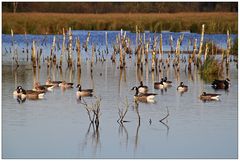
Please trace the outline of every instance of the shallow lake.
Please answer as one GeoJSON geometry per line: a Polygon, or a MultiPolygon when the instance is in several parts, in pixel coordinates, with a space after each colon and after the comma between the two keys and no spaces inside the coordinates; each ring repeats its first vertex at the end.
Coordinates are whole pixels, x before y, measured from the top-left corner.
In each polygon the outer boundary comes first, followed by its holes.
{"type": "MultiPolygon", "coordinates": [[[[105,55],[105,31],[90,31],[91,34],[88,53],[81,49],[82,59],[81,75],[76,66],[71,71],[65,64],[61,70],[54,67],[49,71],[45,62],[41,61],[41,69],[36,69],[35,75],[30,61],[26,61],[26,48],[25,35],[15,35],[14,39],[19,59],[20,66],[16,69],[15,62],[12,62],[12,54],[10,50],[12,39],[10,35],[2,35],[2,107],[2,158],[9,158],[238,158],[238,152],[238,70],[235,63],[231,61],[229,77],[231,81],[231,86],[228,91],[223,90],[215,91],[208,82],[202,80],[196,68],[192,68],[192,74],[185,71],[185,64],[181,62],[181,68],[178,75],[171,66],[163,70],[160,75],[148,72],[151,66],[151,61],[144,65],[143,73],[139,76],[136,69],[134,56],[126,59],[126,70],[119,70],[118,63],[114,64],[109,60],[113,51],[112,43],[116,41],[116,36],[120,31],[108,31],[109,54],[105,55]],[[76,97],[77,88],[63,90],[57,87],[51,92],[47,92],[43,100],[27,100],[21,103],[14,99],[12,93],[19,84],[26,89],[33,89],[34,78],[44,85],[48,76],[56,80],[64,80],[74,83],[74,88],[79,83],[85,88],[94,88],[94,96],[101,97],[100,114],[100,124],[98,130],[89,122],[87,111],[76,97]],[[158,94],[155,98],[156,103],[139,103],[137,107],[133,99],[135,92],[130,90],[133,86],[138,85],[140,78],[149,87],[149,91],[158,94]],[[96,54],[103,53],[106,58],[105,62],[98,61],[94,63],[93,73],[90,72],[91,44],[96,44],[96,54]],[[153,83],[165,76],[173,82],[171,87],[164,91],[154,89],[153,83]],[[203,91],[221,94],[220,101],[203,102],[198,98],[203,91]],[[130,106],[125,117],[126,122],[122,124],[117,123],[119,108],[125,108],[124,103],[127,98],[130,106]],[[182,95],[176,89],[181,81],[188,86],[189,90],[182,95]],[[167,109],[170,115],[162,123],[158,121],[167,115],[167,109]]],[[[29,43],[29,59],[31,48],[31,40],[37,40],[37,46],[42,48],[44,57],[49,56],[53,35],[26,35],[29,43]]],[[[206,35],[205,39],[213,41],[221,47],[226,47],[226,35],[206,35]]],[[[169,50],[169,36],[173,35],[174,44],[181,33],[171,33],[165,32],[163,36],[163,50],[169,50]]],[[[181,49],[186,50],[189,39],[197,38],[199,43],[200,34],[185,33],[181,49]]],[[[73,31],[74,40],[79,35],[81,43],[85,41],[88,31],[73,31]]],[[[135,39],[135,34],[127,32],[132,42],[132,48],[134,51],[135,39]]],[[[90,104],[96,100],[93,96],[83,99],[90,104]]],[[[153,39],[154,33],[146,33],[146,40],[153,39]]],[[[59,35],[55,38],[61,45],[63,36],[59,35]]],[[[62,50],[56,50],[58,58],[62,50]]],[[[237,36],[232,34],[233,39],[237,36]]]]}

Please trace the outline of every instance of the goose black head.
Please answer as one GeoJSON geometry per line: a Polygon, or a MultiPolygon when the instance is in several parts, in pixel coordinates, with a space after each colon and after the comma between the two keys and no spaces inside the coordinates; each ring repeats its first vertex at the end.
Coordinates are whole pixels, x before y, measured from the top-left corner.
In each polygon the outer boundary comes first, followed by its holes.
{"type": "Polygon", "coordinates": [[[206,92],[203,92],[202,95],[205,96],[206,94],[206,92]]]}
{"type": "Polygon", "coordinates": [[[133,86],[131,90],[137,89],[137,87],[135,85],[134,88],[133,86]]]}
{"type": "Polygon", "coordinates": [[[141,80],[140,85],[141,86],[143,86],[143,82],[141,80]]]}
{"type": "Polygon", "coordinates": [[[17,89],[18,91],[18,89],[22,89],[22,86],[18,86],[17,89]]]}
{"type": "Polygon", "coordinates": [[[183,82],[181,82],[180,85],[183,86],[183,82]]]}
{"type": "Polygon", "coordinates": [[[79,84],[75,87],[78,88],[79,91],[81,91],[81,85],[79,84]]]}
{"type": "Polygon", "coordinates": [[[226,81],[230,82],[230,79],[228,78],[227,77],[226,81]]]}
{"type": "Polygon", "coordinates": [[[163,78],[166,80],[164,81],[167,81],[167,77],[163,78]]]}

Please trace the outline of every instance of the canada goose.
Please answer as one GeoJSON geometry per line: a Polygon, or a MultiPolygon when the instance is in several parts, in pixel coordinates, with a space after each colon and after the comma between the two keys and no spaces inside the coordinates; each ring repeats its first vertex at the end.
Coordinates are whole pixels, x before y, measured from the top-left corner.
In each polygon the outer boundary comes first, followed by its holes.
{"type": "Polygon", "coordinates": [[[154,88],[157,89],[163,89],[167,87],[165,85],[164,87],[163,81],[162,79],[160,82],[154,82],[154,88]]]}
{"type": "Polygon", "coordinates": [[[76,88],[78,88],[78,91],[76,93],[77,97],[86,96],[92,96],[93,89],[81,89],[81,85],[79,83],[76,88]]]}
{"type": "Polygon", "coordinates": [[[22,100],[26,98],[34,100],[35,99],[40,99],[44,98],[44,94],[46,93],[37,91],[29,90],[25,90],[20,86],[18,86],[16,90],[16,91],[13,92],[14,96],[18,98],[21,98],[22,100]]]}
{"type": "Polygon", "coordinates": [[[220,94],[213,94],[204,92],[200,95],[200,99],[204,101],[218,100],[219,100],[219,98],[220,94]]]}
{"type": "Polygon", "coordinates": [[[155,102],[154,99],[155,95],[158,95],[154,93],[139,93],[138,89],[139,88],[135,86],[135,87],[132,88],[133,91],[135,88],[136,92],[134,96],[134,100],[136,101],[145,102],[151,103],[155,102]]]}
{"type": "Polygon", "coordinates": [[[225,80],[217,80],[215,79],[212,84],[212,87],[215,89],[228,89],[231,84],[230,79],[228,78],[225,80]]]}
{"type": "Polygon", "coordinates": [[[34,85],[34,89],[33,90],[42,92],[51,91],[53,90],[54,86],[55,85],[40,85],[39,81],[38,83],[37,81],[34,85]]]}
{"type": "Polygon", "coordinates": [[[59,84],[60,87],[65,88],[73,88],[73,84],[75,83],[68,83],[65,81],[61,81],[63,82],[59,84]]]}
{"type": "Polygon", "coordinates": [[[172,81],[167,80],[167,78],[166,76],[163,80],[163,84],[166,86],[171,86],[172,82],[172,81]]]}
{"type": "Polygon", "coordinates": [[[136,88],[138,88],[138,92],[141,93],[147,93],[148,89],[148,87],[143,85],[143,82],[141,81],[139,86],[136,88]]]}
{"type": "Polygon", "coordinates": [[[184,85],[182,81],[179,86],[177,88],[178,91],[181,92],[186,92],[188,90],[188,86],[184,85]]]}
{"type": "Polygon", "coordinates": [[[62,84],[62,81],[51,81],[51,79],[47,79],[46,83],[44,84],[49,85],[54,85],[54,87],[58,87],[61,82],[62,84]]]}

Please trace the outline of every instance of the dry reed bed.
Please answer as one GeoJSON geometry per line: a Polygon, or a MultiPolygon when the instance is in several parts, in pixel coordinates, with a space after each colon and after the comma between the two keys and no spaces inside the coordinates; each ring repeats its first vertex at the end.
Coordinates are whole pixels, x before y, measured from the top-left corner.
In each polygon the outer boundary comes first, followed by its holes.
{"type": "Polygon", "coordinates": [[[175,32],[187,30],[194,32],[201,33],[201,24],[206,24],[206,33],[225,33],[229,28],[231,33],[238,33],[238,25],[237,27],[238,18],[237,13],[230,13],[224,12],[218,13],[214,13],[165,13],[157,14],[159,13],[149,14],[105,14],[76,14],[54,13],[15,13],[17,14],[9,13],[3,13],[2,16],[3,28],[2,32],[6,34],[10,33],[11,27],[15,33],[41,34],[50,33],[61,33],[63,27],[65,28],[72,27],[73,30],[120,30],[121,28],[125,30],[135,31],[135,26],[138,25],[141,31],[148,30],[152,32],[159,32],[163,30],[169,30],[175,32]]]}

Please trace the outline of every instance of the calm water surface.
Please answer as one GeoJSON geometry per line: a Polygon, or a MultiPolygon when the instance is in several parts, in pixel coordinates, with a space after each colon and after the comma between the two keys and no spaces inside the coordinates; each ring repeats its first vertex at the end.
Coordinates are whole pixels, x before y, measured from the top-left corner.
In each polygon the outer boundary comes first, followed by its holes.
{"type": "MultiPolygon", "coordinates": [[[[14,65],[11,61],[11,54],[5,52],[5,46],[8,51],[12,41],[9,35],[3,35],[2,98],[2,158],[9,158],[237,158],[238,154],[237,116],[238,80],[238,73],[234,62],[230,64],[230,77],[232,85],[228,91],[218,91],[221,100],[216,102],[202,102],[198,97],[203,91],[210,92],[215,92],[210,85],[202,80],[196,69],[190,74],[185,72],[183,64],[179,75],[176,75],[172,67],[165,69],[160,76],[168,76],[169,80],[173,81],[173,86],[165,91],[153,89],[153,83],[159,79],[158,75],[146,72],[144,68],[142,77],[144,84],[148,85],[150,91],[159,94],[155,97],[156,103],[152,104],[140,103],[138,106],[139,120],[133,98],[135,92],[130,90],[134,86],[139,84],[139,75],[137,75],[134,59],[127,59],[127,68],[121,71],[118,67],[118,63],[114,64],[108,59],[112,54],[106,55],[107,60],[103,63],[99,61],[94,64],[92,78],[90,71],[90,61],[85,59],[91,57],[91,45],[88,54],[82,50],[83,58],[80,76],[76,67],[72,72],[64,66],[62,72],[58,69],[53,69],[48,73],[46,64],[42,63],[41,69],[36,71],[35,79],[44,84],[49,74],[52,78],[58,80],[62,79],[76,84],[80,82],[83,88],[94,88],[94,95],[102,98],[99,130],[97,132],[90,123],[84,106],[76,98],[77,87],[64,91],[59,88],[47,93],[45,99],[36,101],[27,100],[20,104],[13,98],[12,93],[16,86],[21,85],[27,89],[32,89],[34,77],[30,62],[26,62],[26,53],[19,54],[20,58],[25,59],[20,62],[20,67],[16,70],[14,65]],[[118,117],[118,108],[124,108],[123,102],[127,97],[130,106],[125,118],[128,122],[121,125],[117,123],[118,117]],[[176,89],[181,81],[189,86],[189,91],[181,95],[176,89]],[[170,115],[163,123],[158,121],[167,115],[167,107],[170,115]]],[[[100,38],[105,32],[92,32],[92,42],[98,43],[100,49],[104,48],[105,41],[100,38]]],[[[225,46],[226,35],[207,35],[208,38],[217,41],[219,45],[225,46]]],[[[19,35],[14,38],[20,52],[26,46],[23,35],[19,35]]],[[[86,31],[74,31],[74,36],[79,35],[83,43],[87,33],[86,31]]],[[[49,42],[44,50],[45,56],[49,55],[52,35],[48,37],[49,42]]],[[[119,32],[110,32],[108,42],[115,41],[115,37],[119,32]]],[[[36,36],[30,35],[27,39],[43,39],[42,35],[36,36]]],[[[84,98],[88,103],[95,102],[95,98],[84,98]]],[[[187,34],[187,36],[200,38],[198,34],[187,34]]],[[[134,41],[134,34],[127,33],[130,37],[134,41]]],[[[175,37],[179,37],[179,33],[171,33],[175,37]]],[[[163,48],[168,49],[167,41],[163,48]]],[[[109,47],[111,54],[113,49],[109,47]]],[[[151,65],[149,61],[149,70],[151,65]]]]}

